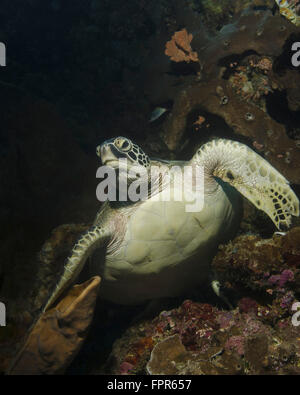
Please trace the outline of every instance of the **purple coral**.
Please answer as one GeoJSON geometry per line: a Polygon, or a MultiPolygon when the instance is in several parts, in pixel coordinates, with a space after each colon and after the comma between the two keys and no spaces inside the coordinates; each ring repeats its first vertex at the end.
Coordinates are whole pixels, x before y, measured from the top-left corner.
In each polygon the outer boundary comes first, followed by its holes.
{"type": "Polygon", "coordinates": [[[271,285],[275,285],[278,284],[278,283],[280,279],[280,275],[271,275],[268,280],[268,281],[271,285]]]}
{"type": "Polygon", "coordinates": [[[285,271],[284,269],[280,276],[280,280],[279,283],[280,287],[284,286],[286,282],[295,280],[294,279],[294,273],[290,270],[286,269],[285,271]]]}
{"type": "Polygon", "coordinates": [[[283,296],[280,302],[280,307],[285,308],[289,308],[287,307],[291,306],[291,305],[295,298],[294,297],[294,293],[291,291],[289,291],[283,296]]]}
{"type": "Polygon", "coordinates": [[[269,279],[268,280],[269,283],[273,285],[278,285],[281,287],[282,287],[287,283],[285,282],[293,281],[294,279],[294,274],[291,270],[287,269],[284,269],[280,275],[271,275],[269,279]]]}
{"type": "Polygon", "coordinates": [[[219,323],[220,327],[220,329],[226,329],[231,328],[234,324],[234,316],[232,312],[227,312],[223,311],[218,313],[217,322],[219,323]]]}

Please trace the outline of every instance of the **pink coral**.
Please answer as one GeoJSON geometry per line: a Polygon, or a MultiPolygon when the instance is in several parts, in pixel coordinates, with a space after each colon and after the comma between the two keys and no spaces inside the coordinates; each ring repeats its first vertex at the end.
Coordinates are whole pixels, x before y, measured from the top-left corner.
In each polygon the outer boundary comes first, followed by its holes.
{"type": "Polygon", "coordinates": [[[233,350],[237,352],[239,355],[243,355],[244,353],[244,337],[242,336],[231,336],[227,341],[225,345],[225,349],[229,351],[233,350]]]}
{"type": "Polygon", "coordinates": [[[284,269],[280,276],[280,280],[279,283],[280,287],[284,286],[286,282],[295,280],[294,279],[294,273],[290,270],[286,269],[285,271],[284,269]]]}
{"type": "Polygon", "coordinates": [[[281,287],[282,287],[287,283],[285,282],[293,281],[294,279],[294,274],[291,270],[287,269],[284,269],[280,275],[272,275],[268,280],[269,283],[273,285],[278,285],[281,287]]]}
{"type": "Polygon", "coordinates": [[[134,367],[135,366],[128,362],[123,362],[120,366],[120,374],[125,375],[129,373],[129,371],[133,369],[134,367]]]}

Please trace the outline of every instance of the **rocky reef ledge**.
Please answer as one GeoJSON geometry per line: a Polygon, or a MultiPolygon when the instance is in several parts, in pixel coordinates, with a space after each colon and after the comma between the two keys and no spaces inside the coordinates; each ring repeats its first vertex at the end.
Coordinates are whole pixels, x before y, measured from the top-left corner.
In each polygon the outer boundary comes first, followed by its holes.
{"type": "Polygon", "coordinates": [[[121,338],[116,341],[109,359],[102,372],[115,374],[300,374],[300,318],[293,308],[299,299],[300,291],[300,227],[296,227],[286,234],[274,234],[272,238],[265,239],[252,235],[239,236],[229,244],[221,247],[212,264],[219,278],[237,299],[236,307],[229,310],[223,310],[206,303],[198,303],[191,300],[185,300],[180,307],[167,311],[163,311],[153,319],[140,322],[130,327],[121,338]]]}

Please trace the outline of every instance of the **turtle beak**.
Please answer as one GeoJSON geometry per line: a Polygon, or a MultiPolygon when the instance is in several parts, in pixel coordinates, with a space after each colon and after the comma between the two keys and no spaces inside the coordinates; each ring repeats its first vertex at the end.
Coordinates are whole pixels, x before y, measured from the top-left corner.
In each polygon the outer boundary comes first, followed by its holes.
{"type": "Polygon", "coordinates": [[[99,158],[100,158],[102,166],[108,159],[109,161],[110,151],[109,147],[105,144],[101,144],[96,147],[96,153],[99,158]]]}
{"type": "Polygon", "coordinates": [[[114,154],[113,153],[109,144],[105,144],[105,143],[98,146],[97,145],[96,152],[98,157],[100,158],[102,166],[103,165],[108,165],[108,163],[112,163],[111,164],[117,161],[118,160],[114,154]]]}
{"type": "Polygon", "coordinates": [[[96,148],[96,154],[101,160],[101,147],[99,144],[96,148]]]}

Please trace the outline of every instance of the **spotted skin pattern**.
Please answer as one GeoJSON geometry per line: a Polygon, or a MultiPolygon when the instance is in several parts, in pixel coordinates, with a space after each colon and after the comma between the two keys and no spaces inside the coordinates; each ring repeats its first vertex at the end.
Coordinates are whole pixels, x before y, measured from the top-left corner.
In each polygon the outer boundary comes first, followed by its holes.
{"type": "Polygon", "coordinates": [[[62,274],[59,281],[55,287],[49,299],[42,310],[45,311],[49,309],[53,303],[73,281],[78,275],[82,269],[88,257],[92,254],[95,249],[100,247],[110,238],[110,234],[108,233],[108,229],[103,227],[95,225],[87,231],[79,238],[77,242],[74,246],[69,257],[68,257],[64,266],[62,274]]]}
{"type": "Polygon", "coordinates": [[[104,148],[110,150],[117,160],[118,159],[123,158],[127,158],[130,163],[134,164],[138,164],[146,168],[150,168],[150,159],[140,147],[127,138],[123,137],[116,137],[118,138],[108,140],[96,148],[96,152],[99,157],[101,157],[101,150],[104,148]]]}
{"type": "Polygon", "coordinates": [[[264,211],[271,219],[279,230],[286,230],[291,224],[292,216],[299,216],[299,201],[296,195],[290,187],[288,180],[263,158],[244,144],[224,139],[218,139],[208,143],[201,147],[197,154],[202,158],[200,161],[205,163],[216,162],[216,159],[221,155],[222,159],[219,163],[211,164],[214,168],[213,175],[220,178],[234,187],[259,209],[264,211]]]}

